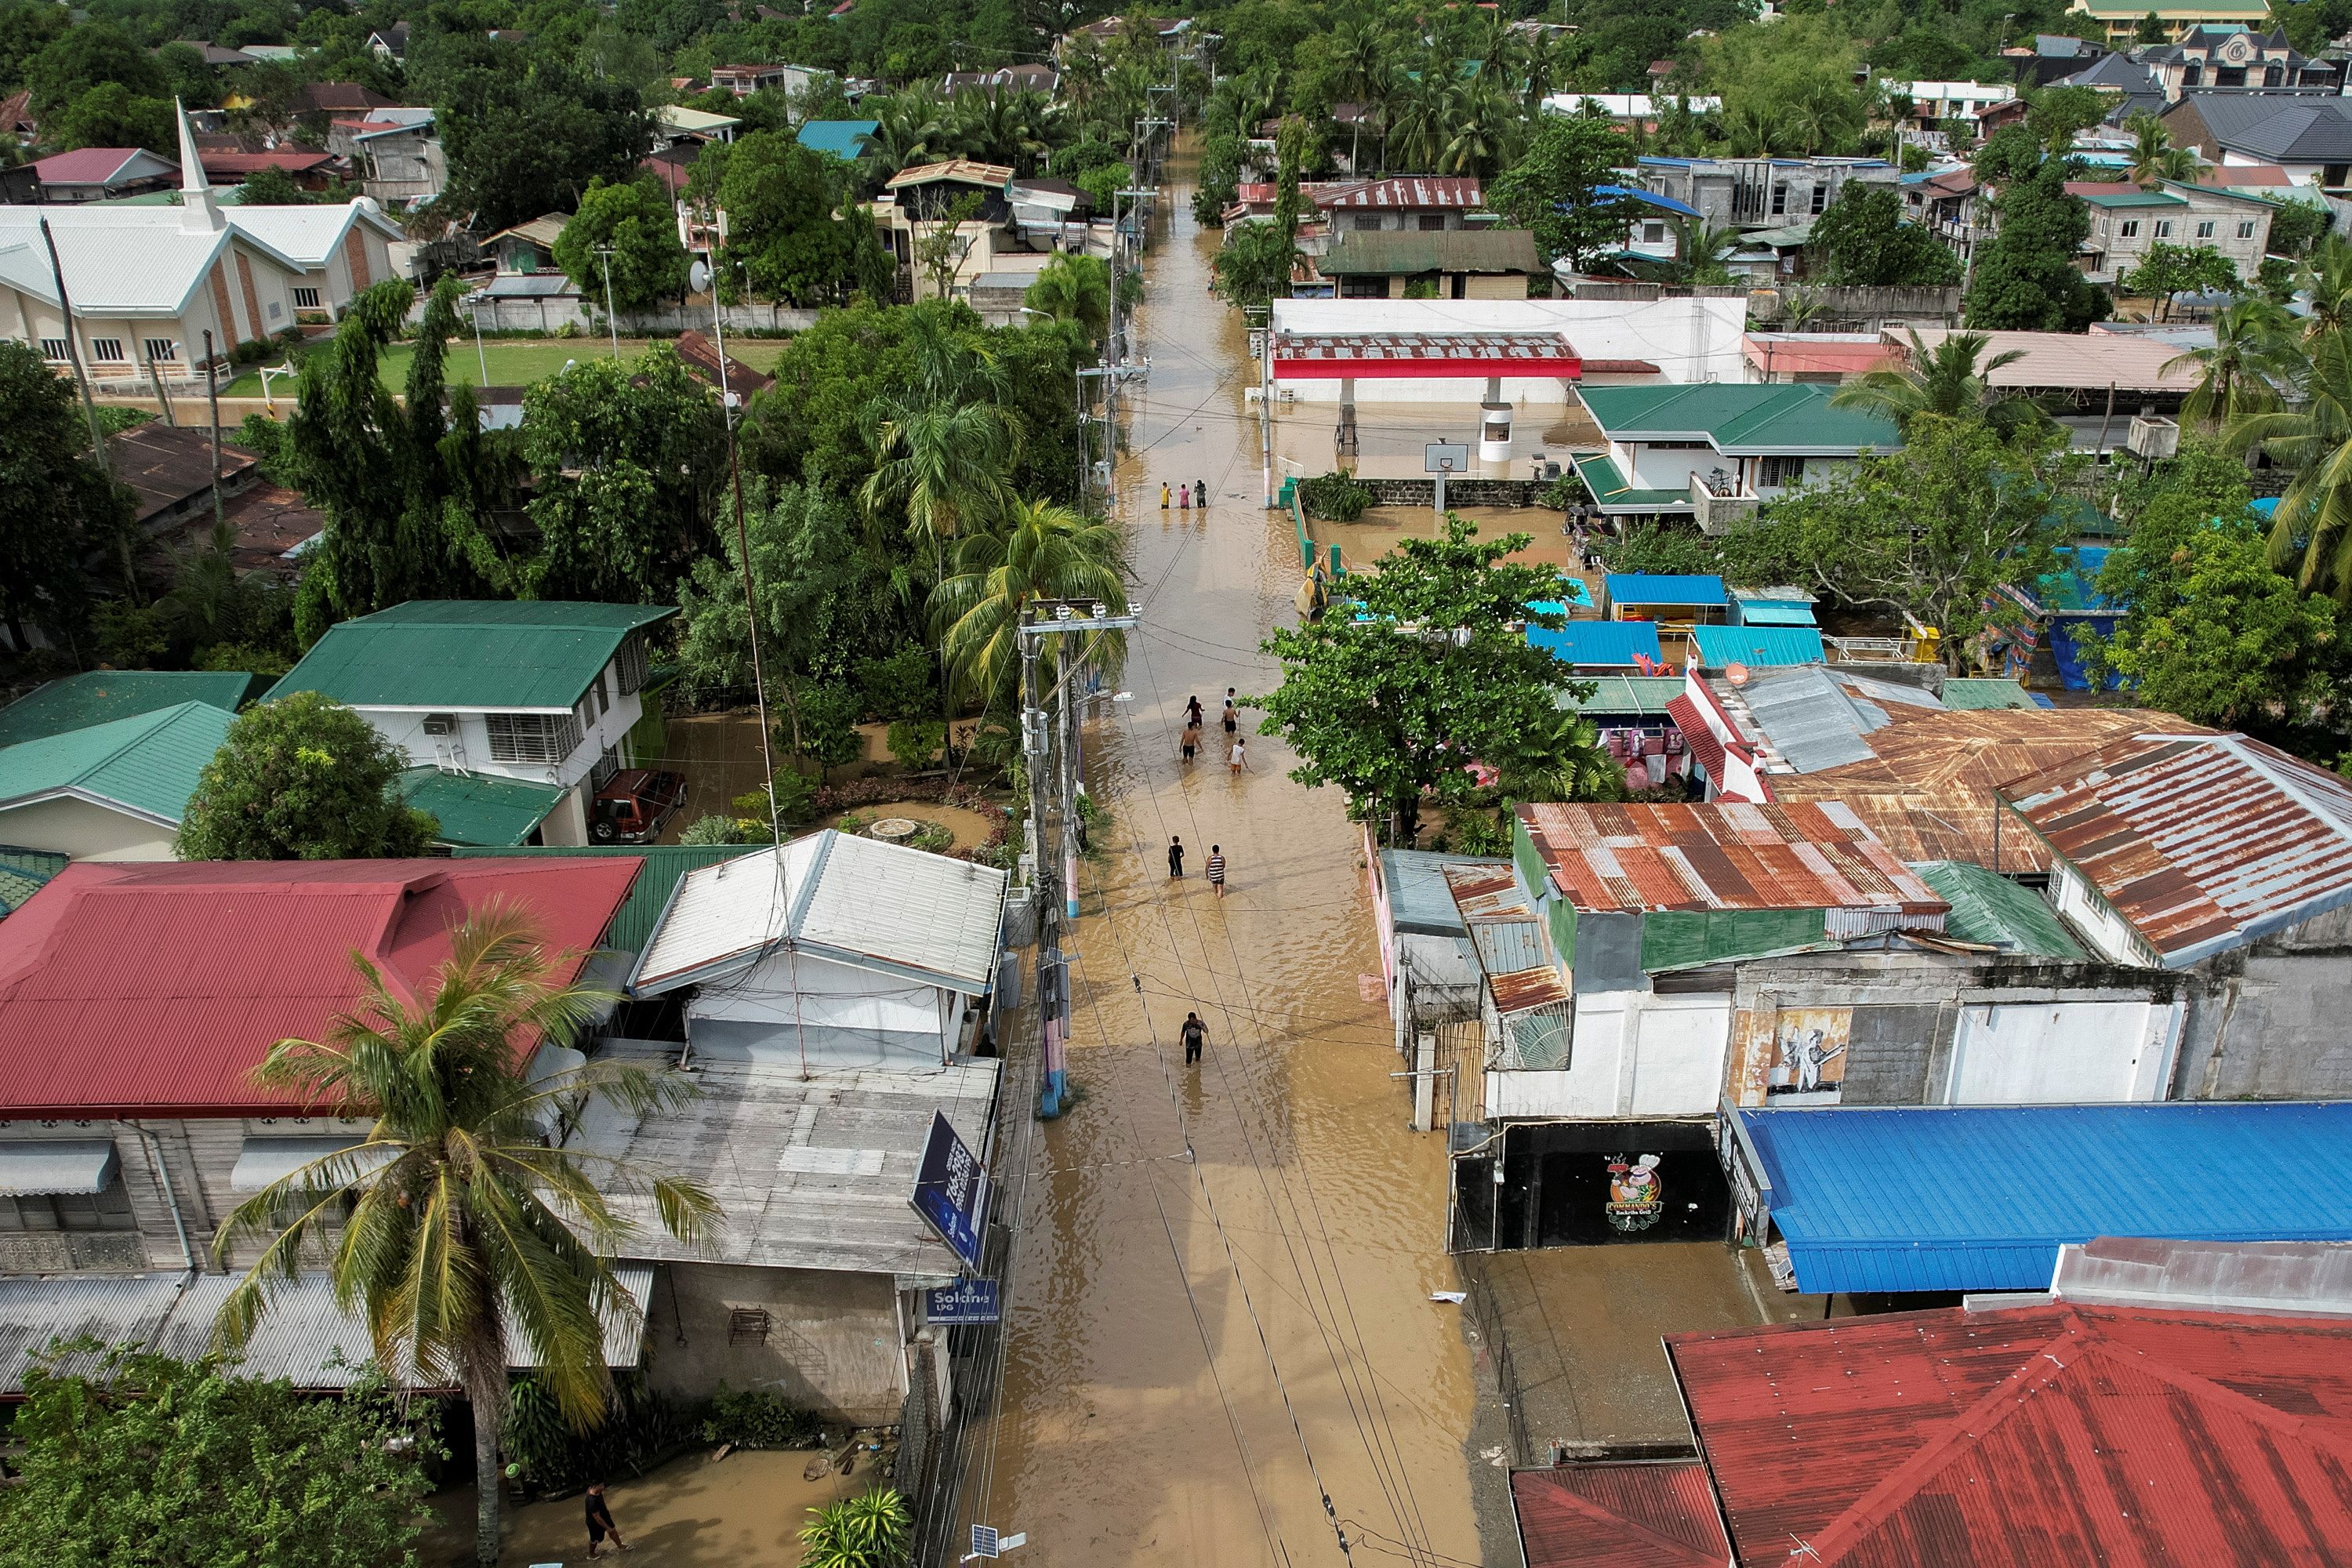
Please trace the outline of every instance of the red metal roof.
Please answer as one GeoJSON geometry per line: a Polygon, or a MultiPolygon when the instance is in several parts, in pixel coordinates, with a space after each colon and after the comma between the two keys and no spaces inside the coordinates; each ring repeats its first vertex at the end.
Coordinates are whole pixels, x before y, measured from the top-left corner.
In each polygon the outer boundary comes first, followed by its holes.
{"type": "Polygon", "coordinates": [[[1742,1563],[1832,1568],[2159,1568],[2257,1563],[2311,1568],[2352,1563],[2352,1322],[2053,1304],[1970,1313],[1954,1310],[1668,1338],[1668,1351],[1742,1563]]]}
{"type": "Polygon", "coordinates": [[[1430,178],[1398,176],[1325,188],[1314,195],[1315,205],[1325,208],[1363,209],[1373,208],[1398,209],[1435,208],[1475,209],[1483,204],[1482,184],[1475,178],[1430,178]]]}
{"type": "Polygon", "coordinates": [[[1728,1568],[1730,1550],[1703,1464],[1686,1460],[1661,1462],[1601,1462],[1513,1472],[1511,1489],[1527,1568],[1728,1568]]]}
{"type": "Polygon", "coordinates": [[[1580,910],[1897,910],[1909,913],[1941,914],[1949,906],[1871,834],[1851,811],[1836,801],[1786,805],[1722,802],[1705,805],[1520,805],[1517,809],[1558,889],[1580,910]]]}
{"type": "Polygon", "coordinates": [[[1704,770],[1708,779],[1720,785],[1726,778],[1724,743],[1706,722],[1696,703],[1686,692],[1672,698],[1667,704],[1667,711],[1684,735],[1693,757],[1704,770]]]}
{"type": "Polygon", "coordinates": [[[2134,734],[2002,785],[2000,792],[2061,858],[2073,864],[2170,966],[2182,966],[2352,902],[2352,782],[2239,734],[2196,733],[2182,726],[2168,732],[2134,734]]]}
{"type": "Polygon", "coordinates": [[[643,859],[619,857],[299,862],[74,863],[0,924],[0,1117],[214,1116],[274,1112],[289,1102],[251,1088],[246,1075],[281,1037],[320,1038],[362,993],[352,953],[374,962],[396,988],[419,989],[446,955],[449,925],[499,899],[532,910],[547,945],[583,955],[556,967],[564,981],[574,976],[625,897],[643,859]]]}
{"type": "Polygon", "coordinates": [[[35,161],[33,166],[42,184],[100,184],[111,182],[130,162],[142,155],[144,150],[138,148],[109,148],[89,147],[60,153],[35,161]]]}
{"type": "Polygon", "coordinates": [[[1424,333],[1404,332],[1356,334],[1277,333],[1272,348],[1276,378],[1438,378],[1498,375],[1579,378],[1582,363],[1564,335],[1553,332],[1424,333]]]}

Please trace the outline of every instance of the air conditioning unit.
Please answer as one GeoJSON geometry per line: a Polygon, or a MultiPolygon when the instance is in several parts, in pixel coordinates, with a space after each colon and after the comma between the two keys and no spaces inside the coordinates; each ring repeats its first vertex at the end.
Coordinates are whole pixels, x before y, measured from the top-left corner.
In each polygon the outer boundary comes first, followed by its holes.
{"type": "Polygon", "coordinates": [[[2177,456],[2179,440],[2179,427],[2174,420],[2158,416],[2137,416],[2132,418],[2126,442],[2127,451],[2150,461],[2167,459],[2177,456]]]}
{"type": "Polygon", "coordinates": [[[457,734],[457,721],[454,714],[436,713],[426,715],[423,721],[423,732],[429,736],[448,737],[457,734]]]}

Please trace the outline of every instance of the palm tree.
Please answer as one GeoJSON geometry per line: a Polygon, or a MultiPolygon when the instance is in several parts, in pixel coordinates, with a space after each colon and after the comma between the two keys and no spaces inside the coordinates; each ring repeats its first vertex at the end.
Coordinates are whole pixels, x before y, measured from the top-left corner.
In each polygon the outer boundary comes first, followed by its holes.
{"type": "Polygon", "coordinates": [[[1002,370],[992,355],[951,333],[938,311],[928,311],[915,321],[917,374],[911,384],[874,399],[865,416],[878,461],[858,493],[870,521],[891,505],[904,507],[910,536],[931,544],[935,557],[972,521],[987,521],[1011,501],[1010,475],[1021,451],[1021,426],[1000,401],[1004,390],[1002,370]]]}
{"type": "Polygon", "coordinates": [[[2321,239],[2301,269],[2297,287],[2309,295],[2311,305],[2305,326],[2306,340],[2339,334],[2352,326],[2352,243],[2331,232],[2321,239]]]}
{"type": "Polygon", "coordinates": [[[2168,130],[2155,116],[2142,112],[2129,117],[2124,126],[2133,138],[2128,175],[2134,183],[2151,188],[2163,181],[2192,181],[2202,167],[2194,151],[2175,144],[2168,130]]]}
{"type": "Polygon", "coordinates": [[[2181,417],[2186,423],[2223,422],[2243,414],[2271,410],[2280,405],[2280,384],[2290,381],[2299,357],[2293,345],[2291,320],[2283,309],[2264,299],[2250,298],[2220,310],[2214,321],[2215,342],[2210,346],[2190,350],[2167,363],[2165,372],[2194,367],[2200,374],[2198,385],[2182,403],[2181,417]]]}
{"type": "Polygon", "coordinates": [[[1508,802],[1581,802],[1615,800],[1622,796],[1625,771],[1601,748],[1597,727],[1578,711],[1560,709],[1549,723],[1537,725],[1519,737],[1507,752],[1487,758],[1497,769],[1496,787],[1508,802]]]}
{"type": "MultiPolygon", "coordinates": [[[[1017,631],[1024,609],[1036,600],[1092,600],[1123,614],[1127,602],[1120,569],[1120,532],[1112,523],[1086,518],[1057,503],[1024,500],[1015,503],[1001,531],[974,531],[956,542],[953,574],[942,579],[929,598],[929,616],[957,690],[984,699],[1001,691],[1018,668],[1017,631]]],[[[1120,634],[1105,633],[1095,646],[1114,667],[1125,650],[1120,634]]]]}
{"type": "Polygon", "coordinates": [[[1413,173],[1433,173],[1452,134],[1452,93],[1445,77],[1452,68],[1433,58],[1424,60],[1418,77],[1409,77],[1402,83],[1390,119],[1384,151],[1391,164],[1413,173]]]}
{"type": "Polygon", "coordinates": [[[1990,340],[1982,332],[1948,333],[1932,351],[1927,348],[1916,330],[1909,331],[1910,353],[1905,367],[1869,371],[1838,390],[1831,398],[1831,406],[1858,408],[1881,414],[1904,427],[1920,413],[1956,417],[1976,415],[1991,416],[2021,401],[1989,385],[1990,374],[2022,356],[2021,350],[1997,354],[1980,364],[1979,361],[1990,340]]]}
{"type": "Polygon", "coordinates": [[[1448,93],[1447,116],[1451,130],[1433,168],[1439,174],[1487,178],[1506,164],[1515,151],[1525,122],[1515,102],[1482,73],[1482,78],[1463,83],[1448,93]]]}
{"type": "Polygon", "coordinates": [[[1108,266],[1101,258],[1076,252],[1062,252],[1047,262],[1024,297],[1027,306],[1060,321],[1075,321],[1085,330],[1089,344],[1100,344],[1108,331],[1111,302],[1108,266]]]}
{"type": "Polygon", "coordinates": [[[498,1559],[500,1484],[498,1454],[511,1361],[527,1354],[574,1426],[592,1430],[603,1415],[610,1383],[604,1350],[607,1323],[637,1316],[611,1268],[614,1247],[637,1228],[612,1200],[648,1197],[665,1229],[686,1243],[699,1243],[719,1213],[701,1186],[614,1158],[546,1144],[540,1115],[584,1093],[603,1093],[640,1116],[676,1107],[698,1092],[683,1075],[602,1060],[531,1082],[523,1069],[534,1044],[569,1039],[608,995],[554,979],[561,958],[540,944],[525,910],[495,905],[452,928],[450,955],[415,1000],[355,954],[366,992],[321,1042],[281,1040],[252,1075],[257,1085],[293,1095],[309,1113],[371,1113],[375,1121],[363,1144],[308,1163],[241,1204],[221,1226],[213,1251],[223,1261],[240,1239],[266,1239],[261,1254],[225,1302],[215,1331],[230,1348],[243,1345],[270,1310],[278,1285],[323,1255],[338,1305],[364,1316],[381,1364],[462,1387],[472,1405],[478,1499],[477,1554],[485,1566],[498,1559]]]}
{"type": "Polygon", "coordinates": [[[937,97],[928,91],[909,90],[881,100],[875,106],[876,128],[859,137],[859,169],[866,179],[876,184],[902,170],[946,153],[950,135],[937,97]]]}
{"type": "Polygon", "coordinates": [[[1732,226],[1711,226],[1703,221],[1679,217],[1673,220],[1676,237],[1676,266],[1687,283],[1702,286],[1725,286],[1735,280],[1727,262],[1739,250],[1743,239],[1742,231],[1732,226]]]}
{"type": "Polygon", "coordinates": [[[2271,562],[2283,570],[2293,566],[2298,584],[2307,591],[2328,593],[2338,604],[2352,606],[2352,342],[2340,331],[2313,340],[2307,371],[2299,380],[2297,402],[2286,408],[2242,412],[2230,420],[2224,440],[2238,450],[2260,449],[2296,473],[2275,510],[2270,543],[2271,562]]]}

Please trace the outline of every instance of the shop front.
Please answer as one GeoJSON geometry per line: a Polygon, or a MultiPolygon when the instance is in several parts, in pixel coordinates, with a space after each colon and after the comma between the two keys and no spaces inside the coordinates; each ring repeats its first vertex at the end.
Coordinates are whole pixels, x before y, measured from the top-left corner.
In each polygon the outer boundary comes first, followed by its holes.
{"type": "Polygon", "coordinates": [[[1507,1123],[1454,1156],[1449,1238],[1452,1251],[1479,1251],[1632,1242],[1724,1240],[1733,1207],[1711,1121],[1589,1120],[1507,1123]]]}

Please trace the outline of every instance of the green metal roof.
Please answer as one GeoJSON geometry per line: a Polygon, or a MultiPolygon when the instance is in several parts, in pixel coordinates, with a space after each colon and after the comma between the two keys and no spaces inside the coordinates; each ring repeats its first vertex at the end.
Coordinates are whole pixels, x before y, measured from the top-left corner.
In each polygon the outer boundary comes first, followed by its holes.
{"type": "Polygon", "coordinates": [[[2122,192],[2077,192],[2078,198],[2092,206],[2105,208],[2137,208],[2156,206],[2185,207],[2189,205],[2185,198],[2161,192],[2142,190],[2122,192]]]}
{"type": "Polygon", "coordinates": [[[202,771],[222,745],[234,716],[209,703],[193,701],[0,749],[0,805],[65,793],[118,805],[164,822],[179,822],[202,771]]]}
{"type": "Polygon", "coordinates": [[[1984,678],[1947,678],[1941,696],[1943,705],[1948,710],[2031,709],[2037,706],[2021,684],[2012,679],[1984,678]]]}
{"type": "Polygon", "coordinates": [[[1408,276],[1430,272],[1505,274],[1545,271],[1529,230],[1485,228],[1434,231],[1400,230],[1343,231],[1317,267],[1329,277],[1356,275],[1408,276]]]}
{"type": "Polygon", "coordinates": [[[2152,5],[2148,0],[2077,0],[2073,9],[2106,21],[2136,21],[2151,13],[2167,21],[2186,19],[2217,22],[2238,20],[2259,23],[2268,16],[2267,0],[2196,0],[2191,4],[2179,4],[2158,0],[2152,5]]]}
{"type": "Polygon", "coordinates": [[[127,670],[89,672],[51,680],[0,711],[0,748],[197,700],[232,712],[268,685],[268,679],[237,672],[127,670]]]}
{"type": "Polygon", "coordinates": [[[1647,911],[1642,918],[1641,964],[1645,973],[1659,973],[1703,966],[1717,963],[1840,947],[1842,943],[1827,937],[1825,910],[1819,909],[1647,911]]]}
{"type": "Polygon", "coordinates": [[[631,631],[673,616],[675,608],[575,602],[417,600],[333,626],[270,692],[272,698],[312,690],[351,706],[553,711],[572,709],[631,631]]]}
{"type": "Polygon", "coordinates": [[[0,918],[16,910],[69,862],[69,858],[62,853],[0,845],[0,918]]]}
{"type": "Polygon", "coordinates": [[[2088,956],[2069,932],[2054,910],[2036,893],[1987,868],[1962,862],[1939,861],[1916,864],[1912,869],[1951,906],[1946,923],[1946,933],[1961,941],[1996,945],[2007,951],[2061,959],[2081,960],[2088,956]]]}
{"type": "Polygon", "coordinates": [[[1651,511],[1675,509],[1687,512],[1693,507],[1687,489],[1649,489],[1633,488],[1611,458],[1605,455],[1575,457],[1571,460],[1602,511],[1651,511]]]}
{"type": "Polygon", "coordinates": [[[713,846],[655,845],[651,846],[493,847],[459,846],[452,849],[453,858],[537,856],[590,857],[594,856],[636,856],[646,863],[609,926],[604,942],[611,948],[634,952],[643,952],[678,881],[690,870],[761,851],[762,846],[713,846]]]}
{"type": "Polygon", "coordinates": [[[1832,388],[1817,384],[1707,384],[1581,388],[1580,395],[1606,437],[1613,441],[1702,439],[1727,456],[1781,455],[1850,456],[1861,449],[1895,450],[1902,442],[1894,422],[1864,410],[1831,407],[1832,388]]]}
{"type": "Polygon", "coordinates": [[[402,776],[401,791],[409,806],[432,814],[439,824],[435,841],[452,845],[507,847],[521,846],[567,792],[562,786],[473,773],[423,767],[407,770],[402,776]]]}
{"type": "Polygon", "coordinates": [[[1591,696],[1581,702],[1573,702],[1564,691],[1557,696],[1557,706],[1595,715],[1664,716],[1670,701],[1684,691],[1685,681],[1680,678],[1605,675],[1587,678],[1594,689],[1591,696]]]}

